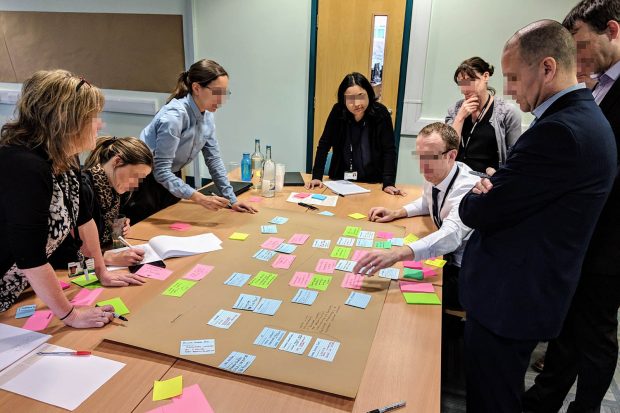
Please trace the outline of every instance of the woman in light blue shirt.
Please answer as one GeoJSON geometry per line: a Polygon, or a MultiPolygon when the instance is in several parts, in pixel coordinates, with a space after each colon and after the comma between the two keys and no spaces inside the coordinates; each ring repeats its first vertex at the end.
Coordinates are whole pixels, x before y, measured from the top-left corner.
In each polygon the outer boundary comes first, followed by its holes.
{"type": "Polygon", "coordinates": [[[180,74],[176,88],[165,105],[141,133],[140,137],[152,150],[154,157],[153,171],[127,201],[123,209],[124,213],[135,223],[183,199],[189,199],[212,211],[229,206],[235,211],[253,213],[258,211],[247,204],[237,200],[227,176],[226,169],[220,155],[219,145],[215,135],[214,112],[223,104],[225,97],[229,95],[228,86],[228,74],[217,62],[204,59],[192,64],[190,69],[180,74]],[[198,157],[201,151],[204,156],[205,162],[213,180],[224,197],[207,196],[195,190],[181,179],[181,169],[198,157]]]}

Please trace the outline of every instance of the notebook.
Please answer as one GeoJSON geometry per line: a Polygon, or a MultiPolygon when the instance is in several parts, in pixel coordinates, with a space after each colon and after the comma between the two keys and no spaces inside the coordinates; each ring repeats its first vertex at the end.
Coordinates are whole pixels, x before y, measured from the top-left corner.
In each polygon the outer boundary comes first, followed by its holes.
{"type": "MultiPolygon", "coordinates": [[[[221,245],[222,241],[211,233],[200,234],[200,235],[185,237],[179,237],[162,235],[154,237],[146,244],[136,245],[134,247],[143,249],[145,253],[144,259],[138,264],[143,264],[161,261],[166,258],[188,256],[209,252],[222,249],[221,245]]],[[[108,266],[109,271],[117,270],[126,267],[108,266]]],[[[127,247],[110,250],[116,252],[122,251],[127,249],[127,247]]]]}
{"type": "MultiPolygon", "coordinates": [[[[236,181],[229,181],[232,187],[234,192],[237,196],[249,190],[252,186],[252,182],[236,181]]],[[[205,195],[212,195],[213,192],[218,196],[222,196],[222,195],[218,187],[213,182],[202,188],[198,191],[205,195]]]]}
{"type": "Polygon", "coordinates": [[[284,182],[284,186],[304,186],[305,184],[304,180],[300,172],[285,172],[284,182]]]}

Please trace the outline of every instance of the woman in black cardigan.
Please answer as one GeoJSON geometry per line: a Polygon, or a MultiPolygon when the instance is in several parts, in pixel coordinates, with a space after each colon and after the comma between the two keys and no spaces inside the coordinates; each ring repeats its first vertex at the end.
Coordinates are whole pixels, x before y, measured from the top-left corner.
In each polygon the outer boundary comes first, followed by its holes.
{"type": "Polygon", "coordinates": [[[386,193],[397,195],[403,193],[395,187],[396,168],[397,160],[393,128],[391,118],[386,107],[377,101],[372,87],[369,82],[362,74],[355,72],[345,76],[338,89],[338,101],[331,110],[318,145],[313,169],[312,180],[306,184],[306,188],[323,187],[322,180],[328,151],[332,148],[333,152],[328,176],[333,180],[345,179],[373,183],[381,182],[386,193]]]}

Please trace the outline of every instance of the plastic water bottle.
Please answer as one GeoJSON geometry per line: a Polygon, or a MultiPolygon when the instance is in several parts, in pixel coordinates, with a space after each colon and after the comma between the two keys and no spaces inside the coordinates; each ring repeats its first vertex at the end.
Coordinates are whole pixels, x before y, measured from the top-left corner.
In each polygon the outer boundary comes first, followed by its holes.
{"type": "Polygon", "coordinates": [[[241,162],[241,180],[247,182],[251,181],[251,163],[250,154],[248,153],[243,153],[243,156],[241,162]]]}
{"type": "Polygon", "coordinates": [[[261,189],[262,171],[263,164],[264,160],[264,157],[260,149],[260,140],[255,138],[255,150],[251,157],[252,173],[253,178],[255,178],[255,182],[254,187],[259,190],[261,189]]]}
{"type": "Polygon", "coordinates": [[[262,182],[262,197],[275,197],[275,164],[271,158],[271,146],[267,145],[266,150],[267,155],[263,165],[262,182]]]}

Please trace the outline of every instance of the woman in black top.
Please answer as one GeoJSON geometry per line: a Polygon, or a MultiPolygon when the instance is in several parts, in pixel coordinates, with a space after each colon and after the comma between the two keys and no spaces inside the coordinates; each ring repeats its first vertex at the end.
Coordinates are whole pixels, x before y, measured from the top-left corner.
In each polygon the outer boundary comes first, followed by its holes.
{"type": "Polygon", "coordinates": [[[322,135],[318,143],[311,181],[306,184],[306,188],[323,187],[322,181],[327,155],[331,148],[333,152],[329,172],[330,179],[335,180],[348,179],[372,183],[381,182],[386,193],[396,195],[402,193],[395,186],[397,160],[392,122],[386,107],[377,101],[372,87],[369,82],[362,74],[355,72],[345,76],[338,89],[338,101],[333,107],[329,115],[322,135]]]}
{"type": "Polygon", "coordinates": [[[101,126],[99,115],[103,107],[103,95],[99,89],[63,70],[36,72],[23,83],[21,98],[17,104],[18,118],[3,125],[0,134],[0,214],[0,311],[6,311],[29,285],[54,314],[66,324],[77,328],[102,327],[113,318],[113,307],[74,307],[62,293],[56,275],[47,258],[72,230],[83,229],[84,251],[94,258],[96,275],[104,286],[116,286],[143,283],[142,279],[131,274],[121,273],[110,273],[106,270],[100,248],[95,224],[79,203],[80,183],[76,154],[94,148],[97,131],[101,126]]]}
{"type": "MultiPolygon", "coordinates": [[[[95,149],[91,152],[85,163],[85,169],[81,175],[82,184],[81,191],[81,205],[89,211],[97,227],[100,243],[104,253],[105,265],[126,266],[133,265],[142,261],[145,252],[139,248],[126,249],[120,252],[110,252],[113,240],[112,234],[114,221],[118,218],[121,201],[121,195],[138,187],[140,181],[144,179],[152,170],[153,158],[151,151],[145,143],[134,137],[119,138],[107,136],[98,138],[95,149]]],[[[82,259],[78,244],[70,233],[65,240],[54,253],[49,260],[54,268],[67,268],[67,264],[82,259]]],[[[123,231],[124,237],[129,230],[129,219],[126,219],[123,231]]]]}

